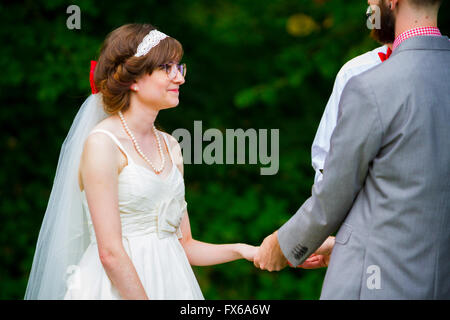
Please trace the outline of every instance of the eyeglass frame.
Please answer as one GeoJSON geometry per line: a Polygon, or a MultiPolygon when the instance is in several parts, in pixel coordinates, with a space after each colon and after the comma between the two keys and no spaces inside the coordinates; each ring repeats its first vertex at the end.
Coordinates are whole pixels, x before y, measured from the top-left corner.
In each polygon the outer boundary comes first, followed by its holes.
{"type": "Polygon", "coordinates": [[[161,68],[165,70],[167,75],[170,80],[172,80],[176,78],[178,72],[185,78],[187,70],[186,63],[181,63],[183,64],[177,63],[179,64],[173,63],[168,63],[158,66],[161,68]],[[172,77],[170,75],[174,66],[176,66],[176,69],[178,71],[174,73],[172,77]]]}

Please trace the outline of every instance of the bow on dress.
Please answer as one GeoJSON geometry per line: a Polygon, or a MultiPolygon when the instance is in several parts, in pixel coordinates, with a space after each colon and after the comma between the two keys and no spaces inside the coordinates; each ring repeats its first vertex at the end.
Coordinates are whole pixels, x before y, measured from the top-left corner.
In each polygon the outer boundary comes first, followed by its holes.
{"type": "Polygon", "coordinates": [[[185,210],[186,210],[187,204],[185,200],[180,201],[180,200],[175,198],[171,198],[161,203],[159,210],[158,225],[158,234],[159,238],[163,238],[166,233],[176,233],[178,237],[181,237],[181,233],[180,226],[183,215],[185,210]]]}

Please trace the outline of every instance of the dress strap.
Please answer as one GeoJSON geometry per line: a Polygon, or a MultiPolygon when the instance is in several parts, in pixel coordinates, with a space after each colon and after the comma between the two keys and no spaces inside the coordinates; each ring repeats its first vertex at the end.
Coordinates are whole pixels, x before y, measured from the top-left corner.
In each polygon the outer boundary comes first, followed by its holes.
{"type": "Polygon", "coordinates": [[[162,135],[165,141],[169,154],[169,155],[171,159],[172,165],[175,165],[174,159],[172,153],[170,145],[168,141],[167,135],[168,135],[167,133],[160,131],[159,132],[163,134],[162,135]]]}
{"type": "Polygon", "coordinates": [[[105,134],[109,136],[121,150],[126,156],[128,160],[129,161],[133,162],[132,158],[131,158],[122,145],[116,137],[116,136],[109,131],[102,129],[96,129],[92,131],[91,130],[90,134],[97,133],[95,132],[100,132],[105,134]]]}

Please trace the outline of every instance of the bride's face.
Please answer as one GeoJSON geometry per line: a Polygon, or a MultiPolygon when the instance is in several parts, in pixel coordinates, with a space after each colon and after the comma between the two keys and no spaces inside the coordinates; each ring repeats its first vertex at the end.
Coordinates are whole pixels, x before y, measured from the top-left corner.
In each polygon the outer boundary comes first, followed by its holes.
{"type": "Polygon", "coordinates": [[[170,79],[168,74],[165,69],[158,68],[153,71],[151,75],[145,75],[136,82],[137,91],[133,91],[133,86],[131,87],[133,92],[137,97],[139,101],[143,103],[159,110],[162,109],[172,108],[178,105],[179,101],[179,88],[185,81],[183,75],[177,71],[176,76],[172,79],[170,79]]]}

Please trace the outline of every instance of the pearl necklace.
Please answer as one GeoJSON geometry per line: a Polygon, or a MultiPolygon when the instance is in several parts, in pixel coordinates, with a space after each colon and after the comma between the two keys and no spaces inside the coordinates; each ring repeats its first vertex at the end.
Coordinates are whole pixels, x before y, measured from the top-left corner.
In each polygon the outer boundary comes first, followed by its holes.
{"type": "Polygon", "coordinates": [[[156,174],[160,174],[164,169],[165,163],[165,158],[162,150],[160,138],[154,125],[152,127],[154,133],[156,137],[160,156],[161,156],[162,161],[161,165],[159,169],[156,169],[155,167],[145,154],[143,153],[134,136],[128,126],[121,111],[118,112],[118,113],[121,120],[123,126],[125,130],[130,137],[136,150],[141,157],[150,165],[155,172],[156,174]]]}

